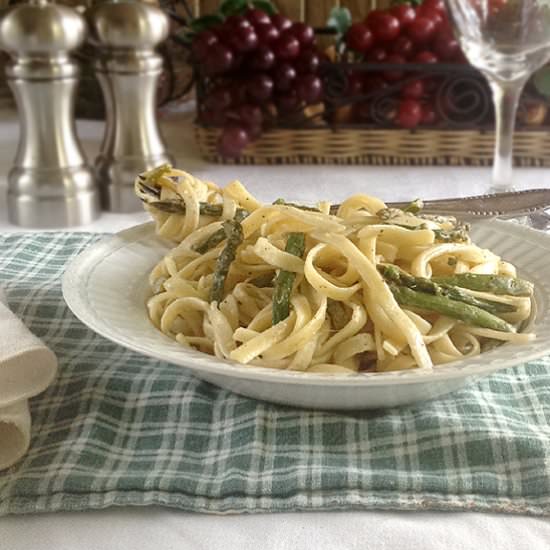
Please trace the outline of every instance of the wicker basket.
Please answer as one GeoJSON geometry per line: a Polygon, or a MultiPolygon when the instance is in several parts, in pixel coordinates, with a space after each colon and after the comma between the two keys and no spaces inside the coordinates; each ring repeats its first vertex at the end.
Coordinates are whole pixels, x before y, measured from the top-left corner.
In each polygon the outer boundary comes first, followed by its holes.
{"type": "MultiPolygon", "coordinates": [[[[216,145],[220,130],[195,124],[195,135],[202,157],[211,162],[225,162],[243,164],[344,164],[399,165],[463,165],[480,166],[491,165],[493,158],[494,134],[488,131],[466,130],[437,130],[357,129],[343,128],[335,130],[327,128],[295,129],[281,129],[268,131],[256,142],[248,146],[240,157],[233,159],[222,158],[217,152],[216,145]]],[[[517,166],[550,166],[550,132],[538,131],[516,131],[514,144],[515,162],[517,166]]]]}
{"type": "MultiPolygon", "coordinates": [[[[221,130],[217,127],[205,125],[199,115],[195,124],[195,136],[202,157],[210,162],[241,164],[330,164],[413,165],[460,165],[485,166],[493,164],[494,146],[494,114],[490,89],[482,75],[472,67],[462,64],[419,64],[409,63],[400,65],[363,63],[348,59],[345,55],[335,60],[324,73],[325,96],[320,116],[306,116],[304,121],[277,121],[236,158],[224,158],[218,153],[217,143],[221,130]],[[411,78],[433,77],[439,80],[441,86],[437,101],[438,119],[433,125],[407,130],[394,126],[381,117],[375,117],[355,123],[352,119],[341,122],[332,117],[338,107],[346,104],[336,90],[349,68],[376,75],[383,71],[398,71],[411,78]],[[460,97],[472,92],[480,101],[463,117],[460,97]],[[443,112],[451,108],[457,107],[452,118],[443,112]],[[463,94],[458,87],[468,85],[468,93],[463,94]]],[[[533,102],[543,104],[545,115],[536,123],[518,119],[514,148],[514,161],[517,166],[550,166],[550,99],[542,95],[528,82],[519,107],[519,114],[524,113],[533,102]]],[[[329,37],[320,27],[327,19],[330,9],[340,3],[311,0],[281,0],[276,2],[283,12],[294,18],[303,19],[315,27],[320,39],[329,37]]],[[[371,9],[388,7],[392,0],[370,0],[370,2],[343,2],[351,9],[354,20],[361,20],[371,9]]],[[[197,70],[196,92],[199,113],[208,91],[209,80],[197,70]]],[[[373,94],[369,97],[355,99],[374,103],[398,95],[399,83],[392,83],[388,89],[387,96],[373,94]]],[[[215,2],[199,0],[201,16],[208,9],[213,9],[215,2]]]]}

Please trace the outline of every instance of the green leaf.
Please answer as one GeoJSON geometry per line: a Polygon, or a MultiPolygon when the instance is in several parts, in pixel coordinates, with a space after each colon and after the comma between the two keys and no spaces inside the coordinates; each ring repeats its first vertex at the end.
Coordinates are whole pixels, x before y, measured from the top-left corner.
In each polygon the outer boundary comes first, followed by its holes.
{"type": "Polygon", "coordinates": [[[177,32],[175,36],[182,42],[186,44],[191,44],[195,35],[196,34],[192,32],[188,29],[184,29],[178,32],[177,32]]]}
{"type": "Polygon", "coordinates": [[[535,73],[532,80],[535,87],[538,92],[542,95],[546,97],[550,97],[550,66],[544,66],[535,73]]]}
{"type": "Polygon", "coordinates": [[[225,17],[233,15],[239,14],[246,10],[248,4],[248,0],[224,0],[221,4],[219,8],[219,12],[225,17]]]}
{"type": "Polygon", "coordinates": [[[190,28],[194,33],[198,33],[217,25],[223,22],[223,18],[218,14],[209,14],[195,19],[190,22],[190,28]]]}
{"type": "Polygon", "coordinates": [[[253,7],[261,10],[265,12],[270,15],[273,15],[278,12],[278,11],[275,5],[269,0],[253,0],[252,3],[253,7]]]}
{"type": "Polygon", "coordinates": [[[328,19],[326,25],[337,30],[337,34],[340,36],[344,35],[352,24],[352,18],[350,10],[348,8],[338,7],[334,7],[331,11],[328,19]]]}

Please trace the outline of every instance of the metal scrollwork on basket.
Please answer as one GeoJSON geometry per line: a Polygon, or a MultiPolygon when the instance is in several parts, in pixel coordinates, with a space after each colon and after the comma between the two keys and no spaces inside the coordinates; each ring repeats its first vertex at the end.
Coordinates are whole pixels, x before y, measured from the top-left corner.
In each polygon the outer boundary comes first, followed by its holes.
{"type": "Polygon", "coordinates": [[[407,84],[417,81],[423,81],[431,90],[431,103],[435,110],[435,117],[429,127],[462,128],[481,128],[490,125],[492,121],[492,101],[489,87],[479,72],[469,66],[436,64],[428,66],[420,64],[399,65],[383,63],[340,63],[327,63],[323,69],[324,97],[326,105],[325,118],[338,126],[338,116],[333,117],[338,111],[345,107],[359,108],[359,116],[354,117],[353,124],[388,128],[394,126],[394,117],[398,102],[407,84]],[[402,73],[396,82],[358,94],[350,90],[350,74],[362,74],[365,79],[371,76],[375,78],[391,72],[402,73]]]}
{"type": "Polygon", "coordinates": [[[435,103],[437,107],[437,111],[446,126],[452,128],[484,127],[493,117],[492,99],[488,85],[482,78],[480,74],[472,70],[461,75],[449,74],[445,75],[443,80],[438,87],[435,97],[435,103]]]}

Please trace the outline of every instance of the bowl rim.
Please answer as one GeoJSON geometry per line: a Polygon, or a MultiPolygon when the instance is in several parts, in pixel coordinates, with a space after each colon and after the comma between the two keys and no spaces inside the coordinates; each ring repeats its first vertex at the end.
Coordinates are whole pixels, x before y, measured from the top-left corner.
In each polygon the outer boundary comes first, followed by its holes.
{"type": "MultiPolygon", "coordinates": [[[[152,237],[160,244],[168,249],[174,245],[154,234],[154,222],[146,222],[108,236],[89,246],[68,263],[62,278],[62,291],[65,302],[76,317],[95,332],[113,342],[146,356],[190,369],[226,377],[278,383],[312,386],[328,385],[339,386],[383,386],[399,384],[421,384],[484,375],[506,368],[519,365],[542,357],[550,352],[550,311],[541,311],[543,316],[537,323],[533,314],[529,326],[535,329],[540,326],[547,327],[548,337],[523,346],[506,344],[468,359],[458,360],[429,369],[412,369],[382,372],[336,373],[313,373],[284,370],[242,364],[223,359],[195,350],[185,349],[151,325],[151,330],[162,336],[170,347],[178,346],[177,350],[152,349],[127,336],[126,331],[119,332],[104,322],[85,291],[100,259],[105,258],[107,253],[113,254],[130,245],[152,237]],[[479,357],[488,359],[480,364],[479,357]],[[521,350],[521,357],[515,351],[521,350]]],[[[475,222],[474,227],[485,226],[500,233],[513,234],[550,252],[550,235],[515,223],[499,220],[475,222]]],[[[543,293],[550,299],[550,274],[543,293]]],[[[159,257],[164,253],[159,248],[159,257]]],[[[142,310],[146,316],[145,304],[142,310]]],[[[538,302],[534,299],[535,309],[538,302]]]]}

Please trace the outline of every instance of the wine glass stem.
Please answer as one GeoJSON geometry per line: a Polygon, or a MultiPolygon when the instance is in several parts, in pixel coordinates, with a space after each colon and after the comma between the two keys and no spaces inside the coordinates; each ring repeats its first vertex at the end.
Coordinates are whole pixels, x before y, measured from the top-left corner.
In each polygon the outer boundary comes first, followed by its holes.
{"type": "Polygon", "coordinates": [[[489,82],[492,90],[495,107],[496,123],[496,134],[494,160],[492,178],[492,191],[497,192],[509,191],[513,190],[512,179],[513,149],[513,140],[516,114],[520,96],[526,80],[522,79],[511,81],[501,81],[490,77],[489,82]]]}

